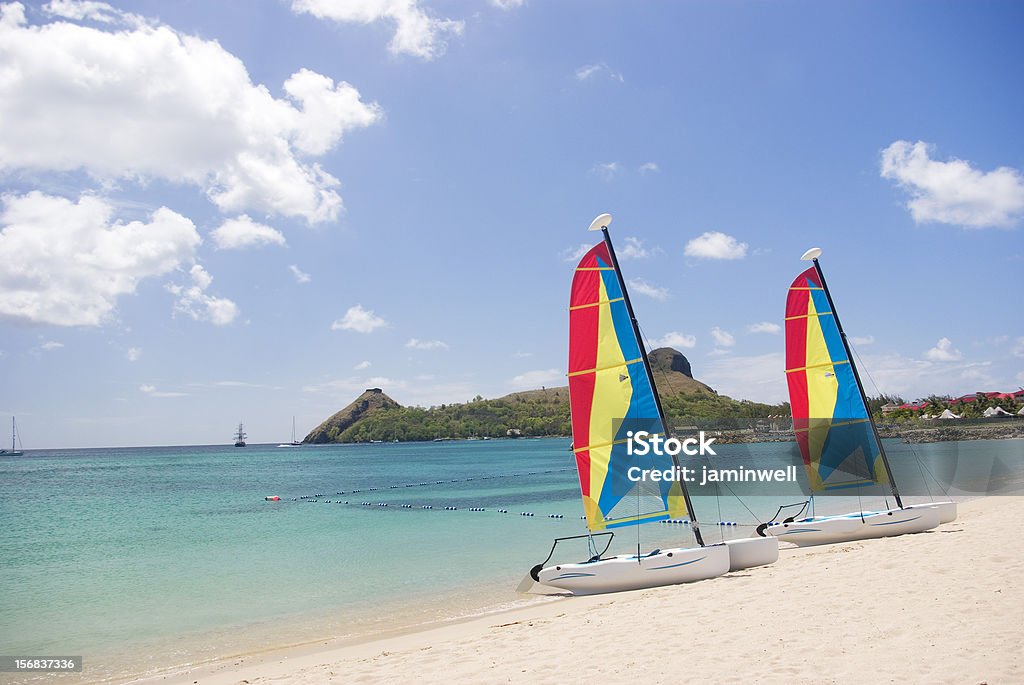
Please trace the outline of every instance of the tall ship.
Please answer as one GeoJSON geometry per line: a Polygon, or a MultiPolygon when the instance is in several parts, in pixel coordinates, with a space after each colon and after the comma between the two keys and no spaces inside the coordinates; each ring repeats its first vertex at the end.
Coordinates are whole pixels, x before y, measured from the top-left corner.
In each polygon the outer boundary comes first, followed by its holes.
{"type": "Polygon", "coordinates": [[[247,437],[246,433],[245,433],[243,424],[239,423],[237,430],[234,437],[234,447],[246,447],[246,443],[245,441],[247,437]]]}

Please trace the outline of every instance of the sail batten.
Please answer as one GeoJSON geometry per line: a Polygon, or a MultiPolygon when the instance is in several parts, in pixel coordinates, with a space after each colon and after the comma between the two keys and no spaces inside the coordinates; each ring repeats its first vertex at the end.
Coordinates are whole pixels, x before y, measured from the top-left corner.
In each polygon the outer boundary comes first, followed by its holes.
{"type": "Polygon", "coordinates": [[[594,531],[661,520],[687,514],[681,485],[671,482],[634,483],[627,478],[627,469],[634,465],[646,469],[673,467],[669,457],[627,455],[627,431],[639,428],[653,433],[664,433],[654,388],[644,363],[641,345],[635,333],[608,245],[602,241],[584,255],[575,271],[571,290],[569,312],[569,385],[574,449],[588,528],[594,531]]]}
{"type": "Polygon", "coordinates": [[[789,290],[786,307],[786,372],[796,437],[812,489],[817,491],[847,488],[887,481],[886,475],[865,404],[835,316],[823,316],[833,313],[817,269],[812,267],[797,276],[789,290]]]}

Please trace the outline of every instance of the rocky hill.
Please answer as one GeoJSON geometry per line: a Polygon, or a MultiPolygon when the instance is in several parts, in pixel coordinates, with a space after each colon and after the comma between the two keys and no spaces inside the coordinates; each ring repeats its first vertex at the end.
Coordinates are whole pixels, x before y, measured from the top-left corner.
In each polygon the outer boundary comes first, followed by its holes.
{"type": "Polygon", "coordinates": [[[303,439],[304,443],[320,444],[338,442],[341,435],[358,422],[372,417],[379,412],[402,407],[379,388],[369,388],[351,403],[324,421],[303,439]]]}

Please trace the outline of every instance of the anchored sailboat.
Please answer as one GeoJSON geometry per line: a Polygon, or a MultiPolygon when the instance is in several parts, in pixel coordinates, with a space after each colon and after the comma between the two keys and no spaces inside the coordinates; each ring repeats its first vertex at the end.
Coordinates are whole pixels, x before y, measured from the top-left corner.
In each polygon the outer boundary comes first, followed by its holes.
{"type": "Polygon", "coordinates": [[[291,436],[291,443],[283,443],[276,446],[279,448],[287,448],[300,447],[302,443],[296,440],[295,417],[293,416],[291,436]]]}
{"type": "Polygon", "coordinates": [[[234,437],[235,442],[234,443],[234,447],[246,447],[246,443],[245,441],[247,437],[242,423],[240,423],[234,437]]]}
{"type": "Polygon", "coordinates": [[[867,406],[866,396],[841,323],[818,260],[822,250],[814,247],[802,256],[814,264],[798,276],[790,286],[786,309],[786,371],[796,438],[813,492],[850,490],[879,483],[888,483],[897,507],[880,511],[856,512],[847,515],[815,517],[763,524],[756,529],[759,535],[771,536],[800,545],[813,545],[926,531],[956,517],[956,504],[952,502],[904,505],[878,432],[867,406]]]}
{"type": "Polygon", "coordinates": [[[652,482],[630,480],[628,473],[679,468],[674,456],[650,454],[643,456],[628,454],[627,441],[632,429],[643,429],[654,435],[665,435],[666,422],[644,346],[607,229],[612,217],[605,213],[592,222],[590,230],[601,230],[604,239],[585,254],[574,272],[569,309],[569,385],[573,443],[588,534],[557,539],[547,560],[530,570],[533,581],[579,594],[621,591],[694,581],[722,575],[731,569],[774,562],[778,555],[777,541],[751,538],[706,546],[683,480],[652,482]],[[636,555],[603,556],[611,545],[612,529],[687,516],[698,546],[641,552],[639,543],[636,555]],[[560,541],[586,538],[592,557],[581,563],[547,565],[560,541]],[[595,537],[606,537],[603,551],[597,549],[595,537]]]}
{"type": "Polygon", "coordinates": [[[12,416],[12,446],[10,450],[0,449],[0,456],[23,456],[23,451],[17,447],[19,442],[16,428],[15,417],[12,416]]]}

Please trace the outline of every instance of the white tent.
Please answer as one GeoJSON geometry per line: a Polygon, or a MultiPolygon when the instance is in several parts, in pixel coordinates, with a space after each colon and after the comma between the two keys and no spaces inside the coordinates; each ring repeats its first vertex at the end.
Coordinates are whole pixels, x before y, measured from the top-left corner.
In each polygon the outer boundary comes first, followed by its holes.
{"type": "Polygon", "coordinates": [[[983,416],[986,418],[1000,417],[1005,416],[1011,416],[1011,414],[1000,407],[998,406],[994,408],[990,407],[983,412],[983,416]]]}
{"type": "Polygon", "coordinates": [[[963,417],[955,414],[947,408],[948,409],[944,409],[942,413],[934,418],[942,420],[955,419],[959,419],[963,417]]]}

